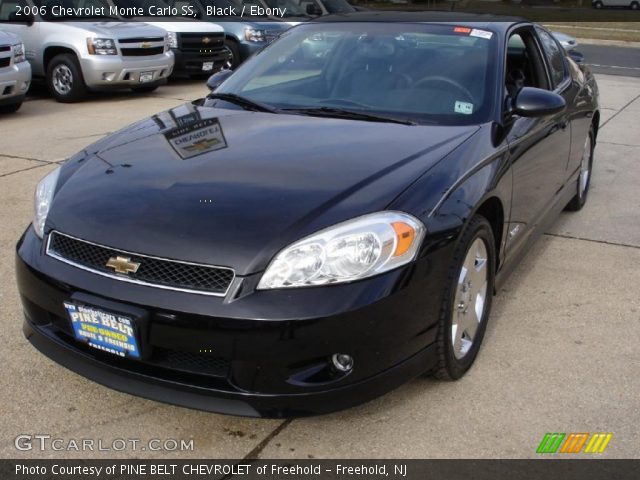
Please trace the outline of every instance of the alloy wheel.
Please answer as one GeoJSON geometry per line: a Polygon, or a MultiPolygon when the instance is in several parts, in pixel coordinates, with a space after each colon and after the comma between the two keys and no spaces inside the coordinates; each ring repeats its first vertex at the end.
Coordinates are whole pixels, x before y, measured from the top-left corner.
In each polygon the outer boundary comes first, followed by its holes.
{"type": "Polygon", "coordinates": [[[52,74],[53,86],[56,92],[61,95],[66,95],[70,93],[73,87],[73,74],[68,66],[63,64],[59,64],[61,65],[56,66],[52,74]]]}
{"type": "Polygon", "coordinates": [[[484,240],[480,238],[476,238],[469,248],[459,274],[452,314],[451,335],[451,341],[455,358],[459,360],[465,357],[472,347],[477,332],[484,316],[488,286],[489,265],[487,247],[484,240]]]}
{"type": "Polygon", "coordinates": [[[581,166],[579,182],[579,187],[578,194],[581,199],[584,195],[588,188],[590,179],[591,171],[591,161],[592,153],[591,142],[591,138],[592,137],[588,136],[585,142],[583,154],[581,162],[581,166]]]}

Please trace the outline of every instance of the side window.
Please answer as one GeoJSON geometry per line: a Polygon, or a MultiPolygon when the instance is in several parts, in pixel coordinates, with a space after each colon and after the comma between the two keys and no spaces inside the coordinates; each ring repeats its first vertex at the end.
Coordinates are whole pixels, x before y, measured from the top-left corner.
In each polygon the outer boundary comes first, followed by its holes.
{"type": "Polygon", "coordinates": [[[27,4],[22,0],[0,0],[0,22],[19,22],[26,17],[17,16],[18,10],[18,6],[23,7],[27,4]]]}
{"type": "Polygon", "coordinates": [[[551,75],[553,82],[555,88],[565,79],[565,72],[564,51],[547,31],[537,28],[538,36],[540,40],[551,71],[551,75]]]}
{"type": "Polygon", "coordinates": [[[518,30],[510,35],[507,46],[507,48],[505,88],[507,93],[511,98],[515,98],[522,87],[527,87],[548,88],[544,64],[538,47],[531,30],[527,28],[518,30]]]}

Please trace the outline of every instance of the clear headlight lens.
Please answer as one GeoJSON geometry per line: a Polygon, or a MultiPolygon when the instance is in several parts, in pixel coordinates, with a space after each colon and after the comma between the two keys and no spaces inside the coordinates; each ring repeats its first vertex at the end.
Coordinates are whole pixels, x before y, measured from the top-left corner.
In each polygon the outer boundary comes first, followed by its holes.
{"type": "Polygon", "coordinates": [[[167,42],[168,48],[178,49],[178,37],[176,32],[168,32],[167,35],[167,42]]]}
{"type": "Polygon", "coordinates": [[[60,172],[60,167],[58,167],[43,178],[38,184],[36,188],[35,194],[34,213],[33,226],[36,233],[42,239],[44,235],[44,228],[53,198],[54,193],[58,180],[60,172]]]}
{"type": "Polygon", "coordinates": [[[328,228],[295,243],[280,252],[272,261],[259,282],[258,289],[290,288],[348,282],[376,275],[409,263],[414,259],[425,233],[425,227],[419,220],[405,213],[388,211],[363,216],[328,228]]]}
{"type": "Polygon", "coordinates": [[[15,64],[25,62],[26,60],[25,50],[23,42],[12,46],[13,52],[14,62],[15,64]]]}
{"type": "Polygon", "coordinates": [[[117,51],[115,41],[111,39],[105,38],[87,38],[87,45],[89,54],[96,55],[117,55],[117,51]]]}
{"type": "Polygon", "coordinates": [[[245,28],[245,40],[252,42],[262,42],[266,41],[266,33],[264,30],[249,28],[245,28]]]}

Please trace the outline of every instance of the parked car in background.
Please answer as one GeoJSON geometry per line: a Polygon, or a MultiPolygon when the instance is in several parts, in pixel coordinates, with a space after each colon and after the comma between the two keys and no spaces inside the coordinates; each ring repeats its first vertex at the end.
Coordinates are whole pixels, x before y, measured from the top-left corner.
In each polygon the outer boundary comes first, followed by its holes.
{"type": "Polygon", "coordinates": [[[575,49],[578,45],[577,40],[573,37],[564,33],[558,32],[553,31],[552,34],[565,50],[569,51],[575,49]]]}
{"type": "Polygon", "coordinates": [[[629,8],[633,10],[637,10],[640,9],[640,0],[592,0],[592,6],[597,9],[601,9],[606,7],[610,7],[629,8]]]}
{"type": "Polygon", "coordinates": [[[19,37],[11,33],[0,30],[0,113],[12,113],[18,110],[21,106],[31,81],[31,68],[26,59],[24,45],[19,37]]]}
{"type": "Polygon", "coordinates": [[[364,402],[426,372],[448,381],[463,377],[477,357],[490,316],[492,300],[533,243],[563,209],[581,210],[588,197],[599,123],[598,86],[587,68],[576,65],[548,31],[526,21],[460,15],[460,25],[438,20],[438,15],[393,13],[386,24],[375,13],[325,16],[295,27],[236,71],[220,71],[207,82],[213,91],[201,105],[185,104],[154,115],[84,148],[38,184],[33,221],[17,244],[16,275],[23,308],[25,336],[37,349],[65,367],[112,388],[166,402],[228,414],[279,417],[325,413],[364,402]],[[301,52],[309,38],[323,38],[327,53],[305,60],[301,52]]]}
{"type": "MultiPolygon", "coordinates": [[[[276,19],[272,17],[251,16],[247,14],[241,17],[242,5],[231,0],[189,0],[187,3],[193,7],[200,19],[219,24],[225,31],[225,42],[229,55],[228,65],[231,69],[239,66],[242,62],[277,38],[281,34],[292,26],[282,19],[276,19]]],[[[180,0],[165,0],[171,5],[181,5],[186,2],[180,0]]]]}
{"type": "Polygon", "coordinates": [[[305,10],[307,14],[314,16],[318,16],[332,14],[343,14],[356,12],[358,10],[345,0],[300,0],[300,4],[305,10]]]}
{"type": "MultiPolygon", "coordinates": [[[[150,17],[138,16],[129,19],[142,22],[155,26],[164,30],[168,36],[168,44],[175,57],[174,74],[184,74],[192,76],[210,75],[224,68],[229,67],[230,55],[224,43],[225,36],[223,27],[214,23],[199,21],[188,21],[173,17],[154,16],[150,17]]],[[[149,4],[148,0],[107,0],[122,9],[129,7],[138,7],[146,9],[149,4]]],[[[174,2],[158,0],[154,0],[154,5],[160,8],[172,6],[173,3],[184,4],[185,2],[178,1],[174,2]]]]}
{"type": "MultiPolygon", "coordinates": [[[[43,6],[44,0],[27,0],[23,3],[12,0],[0,0],[0,19],[3,28],[20,36],[25,45],[26,56],[31,64],[34,77],[44,78],[51,94],[60,102],[75,102],[83,99],[88,91],[113,88],[130,88],[135,91],[146,92],[154,90],[171,75],[174,64],[174,55],[169,48],[166,32],[156,27],[137,22],[105,21],[105,17],[69,17],[53,16],[49,7],[44,15],[28,15],[20,14],[17,6],[23,4],[33,7],[43,6]]],[[[84,4],[84,0],[66,0],[68,5],[77,7],[84,4]]],[[[93,0],[93,5],[103,5],[108,12],[107,0],[93,0]]]]}

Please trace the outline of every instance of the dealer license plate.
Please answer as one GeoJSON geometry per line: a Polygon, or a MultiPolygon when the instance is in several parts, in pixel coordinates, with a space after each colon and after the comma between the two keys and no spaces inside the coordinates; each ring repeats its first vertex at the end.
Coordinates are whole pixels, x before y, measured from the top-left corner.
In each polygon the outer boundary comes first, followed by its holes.
{"type": "Polygon", "coordinates": [[[139,78],[139,82],[141,83],[145,83],[153,81],[154,77],[154,73],[152,72],[141,72],[139,78]]]}
{"type": "Polygon", "coordinates": [[[64,304],[71,322],[76,339],[94,348],[122,357],[141,358],[135,330],[135,323],[131,317],[104,311],[97,308],[65,302],[64,304]]]}
{"type": "Polygon", "coordinates": [[[214,62],[204,62],[202,66],[202,70],[206,72],[211,71],[212,71],[214,66],[214,62]]]}

